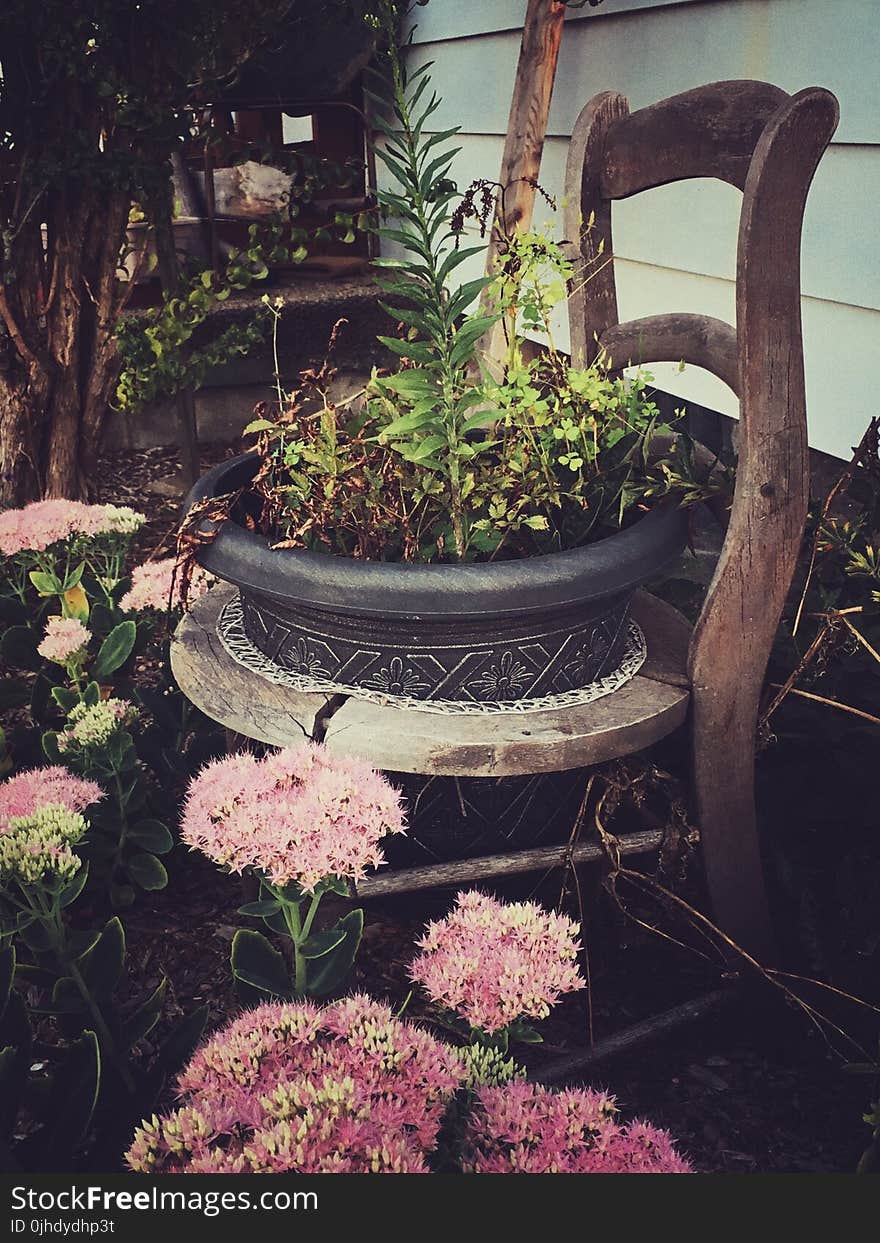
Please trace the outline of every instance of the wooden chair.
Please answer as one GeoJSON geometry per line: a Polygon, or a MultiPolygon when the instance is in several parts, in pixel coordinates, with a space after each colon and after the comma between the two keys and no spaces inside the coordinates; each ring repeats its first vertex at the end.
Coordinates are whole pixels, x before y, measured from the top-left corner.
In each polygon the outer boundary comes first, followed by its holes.
{"type": "MultiPolygon", "coordinates": [[[[715,919],[728,935],[765,962],[773,953],[753,805],[755,731],[764,671],[801,542],[808,499],[808,464],[800,316],[799,249],[805,198],[817,164],[837,124],[837,103],[827,91],[812,88],[791,97],[772,85],[734,81],[700,88],[630,115],[625,98],[606,92],[585,107],[572,137],[568,167],[568,228],[593,279],[573,281],[569,300],[574,358],[589,361],[601,346],[615,365],[683,359],[720,375],[741,398],[740,459],[731,519],[715,576],[694,630],[671,606],[641,591],[632,609],[646,636],[649,657],[631,682],[596,702],[532,712],[473,716],[433,714],[339,695],[295,691],[232,659],[218,638],[218,619],[234,591],[221,585],[197,601],[181,623],[171,647],[171,665],[181,690],[207,715],[227,727],[232,747],[253,739],[278,747],[312,736],[334,754],[356,755],[393,772],[493,779],[586,767],[642,750],[692,719],[696,814],[715,919]],[[717,176],[743,190],[737,273],[737,328],[708,317],[673,313],[619,324],[611,246],[611,202],[654,186],[695,176],[717,176]],[[600,238],[605,242],[603,263],[598,263],[600,238]]],[[[602,844],[586,841],[386,871],[357,884],[358,898],[375,898],[603,859],[602,844]]],[[[609,1051],[673,1028],[722,1002],[723,989],[612,1037],[609,1051]]],[[[656,850],[662,831],[623,832],[617,842],[622,856],[656,850]]],[[[564,1070],[596,1059],[594,1050],[571,1055],[564,1070]]]]}
{"type": "Polygon", "coordinates": [[[740,398],[739,459],[734,499],[722,553],[689,646],[695,811],[715,917],[727,933],[756,955],[766,957],[773,951],[756,826],[754,767],[756,725],[767,660],[793,574],[807,514],[809,481],[800,302],[800,241],[806,196],[818,163],[835,130],[839,114],[836,98],[823,88],[809,88],[790,96],[774,85],[753,81],[728,81],[700,87],[632,113],[624,96],[609,92],[596,95],[581,112],[572,135],[566,172],[566,236],[574,240],[584,267],[570,289],[569,307],[573,359],[589,363],[602,348],[616,369],[634,363],[684,360],[718,375],[740,398]],[[612,202],[660,185],[697,177],[716,177],[743,191],[737,252],[736,328],[712,317],[676,313],[618,322],[611,224],[612,202]]]}

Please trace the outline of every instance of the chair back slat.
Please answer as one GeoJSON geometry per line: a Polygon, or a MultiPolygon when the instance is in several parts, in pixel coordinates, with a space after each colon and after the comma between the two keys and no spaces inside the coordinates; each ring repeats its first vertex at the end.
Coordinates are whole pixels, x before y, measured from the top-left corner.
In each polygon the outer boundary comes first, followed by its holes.
{"type": "Polygon", "coordinates": [[[768,83],[736,80],[719,82],[693,89],[620,118],[609,126],[603,152],[600,180],[602,194],[611,200],[625,198],[653,187],[696,177],[713,177],[743,189],[754,149],[771,115],[788,99],[785,91],[768,83]]]}
{"type": "Polygon", "coordinates": [[[740,391],[737,334],[731,325],[714,317],[683,313],[667,313],[609,326],[598,339],[609,367],[615,371],[634,364],[648,364],[659,361],[679,360],[702,367],[716,375],[738,395],[740,391]]]}

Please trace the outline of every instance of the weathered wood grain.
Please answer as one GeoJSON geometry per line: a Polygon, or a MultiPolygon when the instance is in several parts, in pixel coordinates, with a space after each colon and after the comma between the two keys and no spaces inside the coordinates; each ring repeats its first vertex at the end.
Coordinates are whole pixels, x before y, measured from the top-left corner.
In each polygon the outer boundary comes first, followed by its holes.
{"type": "Polygon", "coordinates": [[[206,715],[234,733],[275,746],[283,746],[313,735],[316,719],[328,702],[328,696],[302,694],[274,684],[230,660],[217,635],[216,624],[221,609],[233,593],[232,588],[222,583],[196,601],[179,626],[171,642],[170,656],[172,672],[181,690],[206,715]]]}
{"type": "MultiPolygon", "coordinates": [[[[380,873],[359,883],[356,888],[356,897],[365,900],[440,886],[452,886],[495,877],[548,870],[568,863],[579,864],[599,860],[604,854],[603,847],[595,842],[579,842],[570,847],[564,845],[512,851],[504,854],[410,868],[395,872],[380,873]]],[[[662,845],[663,833],[659,829],[624,834],[618,839],[621,855],[631,855],[651,851],[662,845]]]]}
{"type": "Polygon", "coordinates": [[[610,368],[616,371],[627,366],[663,361],[683,360],[709,370],[727,384],[735,394],[739,393],[739,355],[736,332],[730,324],[710,316],[681,313],[670,313],[646,317],[609,326],[600,336],[600,343],[607,356],[610,368]]]}
{"type": "Polygon", "coordinates": [[[745,185],[738,249],[737,318],[741,357],[741,406],[740,451],[734,499],[726,541],[693,638],[690,669],[694,690],[694,764],[697,819],[702,829],[703,854],[715,911],[727,932],[751,951],[766,956],[773,945],[763,886],[754,797],[754,756],[756,723],[767,660],[794,570],[807,514],[809,475],[800,300],[800,240],[806,197],[817,165],[838,123],[837,101],[829,92],[814,87],[794,95],[773,117],[760,138],[745,185]]]}
{"type": "MultiPolygon", "coordinates": [[[[555,0],[529,0],[525,16],[520,50],[499,176],[502,191],[498,199],[486,257],[486,272],[493,275],[503,239],[530,228],[566,9],[566,4],[555,0]]],[[[498,369],[506,351],[504,324],[498,323],[490,332],[484,346],[485,360],[490,369],[498,369]]]]}
{"type": "Polygon", "coordinates": [[[521,714],[453,717],[423,712],[402,712],[352,698],[328,722],[324,743],[331,749],[362,757],[375,765],[401,772],[453,776],[477,775],[499,777],[578,768],[639,751],[673,731],[687,716],[688,691],[638,676],[614,694],[587,705],[548,712],[521,714]]]}
{"type": "Polygon", "coordinates": [[[708,993],[635,1024],[598,1042],[590,1048],[586,1047],[563,1055],[546,1065],[534,1076],[539,1082],[547,1084],[566,1082],[599,1064],[647,1043],[665,1036],[683,1026],[713,1013],[732,1003],[740,994],[735,987],[708,993]]]}
{"type": "Polygon", "coordinates": [[[609,126],[602,157],[600,179],[602,196],[612,200],[628,197],[652,187],[695,177],[716,177],[743,190],[755,147],[771,115],[788,98],[783,90],[771,84],[746,79],[706,84],[639,110],[609,126]]]}
{"type": "Polygon", "coordinates": [[[592,99],[581,112],[574,127],[568,151],[565,179],[565,236],[574,265],[574,275],[568,286],[568,306],[572,363],[576,366],[591,365],[599,352],[599,340],[606,329],[619,321],[613,261],[611,201],[601,190],[601,166],[607,133],[612,123],[629,115],[629,105],[624,96],[611,92],[603,92],[592,99]]]}

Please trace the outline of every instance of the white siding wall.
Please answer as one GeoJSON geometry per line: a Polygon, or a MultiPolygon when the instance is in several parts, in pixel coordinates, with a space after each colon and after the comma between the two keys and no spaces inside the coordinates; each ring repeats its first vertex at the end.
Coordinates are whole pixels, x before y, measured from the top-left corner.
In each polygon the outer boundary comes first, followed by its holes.
{"type": "MultiPolygon", "coordinates": [[[[634,109],[702,83],[729,78],[761,78],[791,92],[811,84],[829,87],[840,99],[842,123],[820,167],[808,202],[803,245],[803,309],[810,439],[812,446],[845,458],[879,407],[873,381],[880,341],[880,235],[876,215],[880,196],[880,108],[877,91],[880,56],[880,0],[675,0],[606,0],[602,7],[572,10],[566,21],[541,176],[542,185],[560,198],[568,136],[583,104],[596,92],[611,88],[627,95],[634,109]]],[[[729,185],[701,180],[658,189],[615,205],[614,234],[621,318],[667,310],[692,310],[733,320],[736,229],[741,195],[729,185]]],[[[433,81],[444,102],[432,121],[437,129],[461,126],[455,175],[462,188],[476,176],[497,177],[517,59],[526,0],[433,0],[417,10],[412,63],[434,60],[433,81]]],[[[658,387],[726,413],[736,414],[736,401],[723,384],[698,368],[652,365],[658,387]]],[[[536,224],[549,220],[549,209],[537,207],[536,224]]]]}

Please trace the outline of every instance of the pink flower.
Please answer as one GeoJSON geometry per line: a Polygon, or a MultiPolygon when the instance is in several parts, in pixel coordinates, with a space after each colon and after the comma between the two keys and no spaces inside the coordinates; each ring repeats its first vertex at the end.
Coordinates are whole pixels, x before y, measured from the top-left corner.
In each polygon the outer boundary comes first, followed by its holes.
{"type": "MultiPolygon", "coordinates": [[[[169,599],[172,607],[179,607],[181,602],[181,583],[179,574],[174,585],[174,596],[171,595],[175,566],[175,558],[166,558],[161,560],[145,562],[133,570],[131,588],[120,600],[120,608],[126,612],[139,612],[149,608],[163,613],[169,608],[169,599]]],[[[192,577],[189,593],[190,599],[204,594],[215,579],[200,567],[196,567],[192,577]]]]}
{"type": "Polygon", "coordinates": [[[502,903],[475,890],[458,894],[452,912],[445,919],[429,924],[422,939],[417,943],[422,952],[410,966],[410,978],[422,984],[436,1004],[460,1014],[473,1027],[490,1034],[501,1030],[522,1017],[542,1019],[563,994],[585,987],[576,962],[580,949],[577,926],[567,917],[547,911],[532,902],[502,903]]]}
{"type": "Polygon", "coordinates": [[[575,1089],[556,1092],[518,1079],[502,1087],[485,1087],[479,1090],[475,1106],[468,1119],[464,1156],[464,1170],[476,1173],[567,1173],[572,1174],[693,1173],[690,1163],[679,1155],[669,1134],[643,1122],[619,1123],[613,1098],[589,1089],[575,1089]]]}
{"type": "Polygon", "coordinates": [[[44,637],[38,646],[37,650],[41,656],[56,663],[64,664],[73,658],[83,655],[91,637],[91,633],[81,621],[54,615],[48,619],[44,637]]]}
{"type": "Polygon", "coordinates": [[[104,792],[97,783],[74,775],[61,765],[23,771],[0,783],[0,833],[5,832],[9,821],[15,818],[32,815],[41,808],[48,806],[58,806],[72,813],[81,813],[90,805],[104,797],[104,792]]]}
{"type": "Polygon", "coordinates": [[[309,1002],[265,1004],[244,1013],[201,1046],[179,1078],[180,1107],[168,1115],[143,1122],[125,1159],[130,1168],[139,1172],[357,1172],[364,1173],[427,1172],[426,1156],[435,1146],[447,1104],[464,1078],[463,1067],[453,1050],[416,1026],[394,1017],[390,1008],[359,994],[321,1009],[309,1002]]]}
{"type": "Polygon", "coordinates": [[[192,847],[200,850],[215,862],[237,873],[254,867],[279,887],[295,881],[303,890],[313,891],[320,881],[333,876],[357,880],[385,861],[378,842],[387,834],[405,831],[399,794],[382,775],[360,760],[334,756],[317,744],[307,742],[258,759],[246,753],[210,763],[191,783],[184,807],[182,838],[192,847]]]}
{"type": "Polygon", "coordinates": [[[0,553],[10,556],[22,551],[43,551],[49,547],[70,537],[77,529],[83,513],[88,507],[79,502],[60,499],[50,499],[31,503],[21,509],[8,510],[0,514],[0,553]]]}
{"type": "Polygon", "coordinates": [[[129,508],[110,505],[88,505],[81,502],[62,499],[49,499],[32,503],[20,509],[10,509],[0,513],[0,554],[11,556],[23,551],[41,552],[54,545],[77,535],[89,538],[116,535],[130,537],[145,521],[144,515],[129,508]]]}

